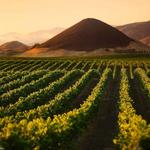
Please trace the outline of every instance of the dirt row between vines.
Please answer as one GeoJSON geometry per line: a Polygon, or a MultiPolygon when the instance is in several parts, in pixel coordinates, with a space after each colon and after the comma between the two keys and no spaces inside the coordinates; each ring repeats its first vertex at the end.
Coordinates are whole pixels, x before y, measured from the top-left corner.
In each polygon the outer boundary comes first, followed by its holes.
{"type": "Polygon", "coordinates": [[[133,101],[134,101],[133,106],[135,109],[137,114],[143,116],[141,117],[147,121],[147,123],[150,123],[150,100],[149,102],[148,98],[144,92],[144,91],[141,90],[139,81],[138,80],[135,76],[134,79],[130,79],[130,95],[133,101]]]}
{"type": "Polygon", "coordinates": [[[97,113],[95,115],[89,124],[86,130],[74,140],[73,145],[73,149],[78,150],[109,150],[113,149],[112,150],[116,149],[116,147],[113,143],[113,139],[117,136],[118,130],[117,122],[118,110],[118,106],[117,102],[119,97],[119,83],[120,77],[117,77],[115,80],[111,79],[105,91],[104,95],[102,99],[100,99],[101,103],[97,113]]]}

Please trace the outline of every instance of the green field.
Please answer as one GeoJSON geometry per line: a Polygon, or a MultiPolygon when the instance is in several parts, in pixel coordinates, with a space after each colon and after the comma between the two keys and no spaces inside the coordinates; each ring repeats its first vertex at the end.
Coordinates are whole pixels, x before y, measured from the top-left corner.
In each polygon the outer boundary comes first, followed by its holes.
{"type": "Polygon", "coordinates": [[[32,149],[39,150],[86,150],[121,149],[125,150],[150,149],[150,64],[150,57],[143,55],[141,56],[137,55],[133,56],[127,55],[121,56],[88,57],[78,58],[74,57],[62,58],[1,58],[0,61],[0,149],[19,150],[28,150],[32,149]]]}

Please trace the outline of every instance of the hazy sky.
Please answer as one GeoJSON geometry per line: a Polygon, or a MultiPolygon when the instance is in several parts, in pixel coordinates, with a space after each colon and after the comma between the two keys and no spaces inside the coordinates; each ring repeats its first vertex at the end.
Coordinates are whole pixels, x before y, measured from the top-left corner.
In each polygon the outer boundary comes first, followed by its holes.
{"type": "Polygon", "coordinates": [[[150,20],[150,0],[0,0],[0,34],[11,32],[17,32],[24,33],[38,30],[43,29],[50,29],[54,27],[68,27],[73,24],[85,18],[91,17],[96,18],[113,25],[117,25],[124,24],[132,22],[145,21],[150,20]]]}

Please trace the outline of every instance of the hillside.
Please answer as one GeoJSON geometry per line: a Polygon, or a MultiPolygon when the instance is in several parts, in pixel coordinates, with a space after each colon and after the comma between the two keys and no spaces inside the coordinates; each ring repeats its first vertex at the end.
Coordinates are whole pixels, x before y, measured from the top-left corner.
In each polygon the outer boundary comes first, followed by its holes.
{"type": "Polygon", "coordinates": [[[101,21],[96,19],[89,18],[83,20],[69,28],[59,34],[42,44],[41,45],[40,47],[43,48],[47,48],[55,50],[56,49],[63,49],[81,51],[81,50],[88,51],[89,51],[100,48],[106,48],[123,47],[128,45],[133,40],[127,37],[127,36],[120,32],[116,29],[109,25],[101,21]]]}
{"type": "Polygon", "coordinates": [[[141,38],[141,42],[142,42],[150,46],[150,35],[146,37],[142,39],[141,38]]]}
{"type": "MultiPolygon", "coordinates": [[[[143,52],[147,52],[149,49],[149,47],[140,42],[137,41],[130,38],[126,35],[115,28],[99,20],[90,18],[88,18],[81,21],[67,29],[63,31],[47,41],[41,44],[38,44],[31,47],[33,48],[28,49],[28,47],[24,44],[16,41],[7,43],[2,45],[0,48],[0,54],[3,55],[16,55],[25,57],[26,56],[43,57],[52,56],[56,57],[57,56],[82,56],[101,55],[108,55],[116,53],[128,53],[143,52]]],[[[39,33],[33,34],[38,36],[37,37],[41,35],[40,31],[39,33]]],[[[143,41],[149,41],[149,38],[144,38],[143,41]]]]}
{"type": "Polygon", "coordinates": [[[14,55],[22,53],[29,49],[30,48],[26,45],[18,41],[13,41],[5,43],[0,46],[0,55],[14,55]]]}
{"type": "Polygon", "coordinates": [[[148,22],[141,22],[129,24],[121,26],[118,26],[117,29],[118,29],[128,36],[136,40],[143,42],[145,44],[150,45],[150,21],[146,21],[148,22]]]}

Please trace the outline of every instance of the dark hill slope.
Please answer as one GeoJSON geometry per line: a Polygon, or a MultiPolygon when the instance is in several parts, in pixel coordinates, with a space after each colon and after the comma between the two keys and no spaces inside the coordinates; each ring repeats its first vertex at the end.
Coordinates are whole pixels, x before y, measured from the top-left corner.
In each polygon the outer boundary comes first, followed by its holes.
{"type": "Polygon", "coordinates": [[[85,51],[89,51],[100,48],[106,48],[123,47],[127,46],[133,40],[128,37],[124,34],[119,31],[115,28],[103,22],[96,19],[87,18],[89,19],[85,19],[76,24],[62,32],[51,39],[40,45],[40,48],[47,48],[55,50],[58,49],[74,50],[79,51],[83,50],[85,51]]]}

